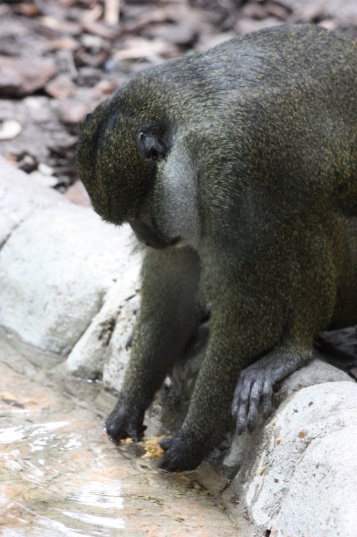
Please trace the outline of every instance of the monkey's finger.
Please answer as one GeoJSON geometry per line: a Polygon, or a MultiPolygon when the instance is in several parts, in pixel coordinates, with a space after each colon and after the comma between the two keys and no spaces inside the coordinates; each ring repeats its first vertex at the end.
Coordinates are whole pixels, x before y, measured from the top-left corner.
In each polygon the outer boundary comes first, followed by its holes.
{"type": "Polygon", "coordinates": [[[238,382],[235,389],[232,403],[231,410],[232,416],[235,418],[237,415],[239,407],[240,397],[240,387],[239,382],[238,382]]]}
{"type": "Polygon", "coordinates": [[[234,418],[237,416],[239,407],[239,393],[237,389],[238,388],[236,388],[233,399],[231,409],[231,413],[234,418]]]}
{"type": "Polygon", "coordinates": [[[169,472],[179,472],[192,470],[198,466],[202,460],[203,455],[201,447],[196,444],[189,436],[183,437],[179,434],[169,439],[163,440],[164,444],[167,445],[166,441],[168,440],[170,445],[164,455],[160,460],[158,465],[159,469],[169,472]]]}
{"type": "Polygon", "coordinates": [[[247,427],[249,432],[253,431],[256,425],[258,418],[258,411],[260,403],[262,398],[263,390],[263,380],[259,379],[252,385],[250,396],[249,407],[247,419],[247,427]]]}
{"type": "Polygon", "coordinates": [[[236,428],[238,435],[240,435],[244,433],[246,429],[247,425],[247,413],[245,407],[240,407],[238,410],[236,420],[236,428]]]}
{"type": "Polygon", "coordinates": [[[247,418],[247,429],[250,433],[253,432],[256,426],[258,419],[258,407],[252,406],[254,407],[250,408],[248,417],[247,418]]]}
{"type": "Polygon", "coordinates": [[[132,329],[129,335],[125,344],[125,349],[128,350],[132,347],[132,343],[134,338],[134,330],[132,329]]]}
{"type": "Polygon", "coordinates": [[[180,449],[175,449],[174,442],[175,444],[175,437],[170,437],[172,438],[164,439],[160,442],[160,446],[165,450],[165,454],[160,460],[158,466],[159,469],[164,471],[170,473],[181,470],[182,463],[180,455],[180,449]]]}
{"type": "Polygon", "coordinates": [[[164,455],[160,460],[158,464],[158,469],[165,472],[166,473],[171,473],[175,471],[172,461],[168,459],[164,455]]]}
{"type": "Polygon", "coordinates": [[[246,375],[242,374],[238,382],[235,395],[234,408],[234,416],[236,419],[236,425],[237,431],[239,435],[245,431],[247,427],[247,421],[249,413],[250,401],[250,396],[254,379],[250,375],[246,375]]]}
{"type": "Polygon", "coordinates": [[[128,426],[128,432],[127,437],[128,435],[131,439],[132,437],[133,442],[137,442],[141,441],[144,435],[144,431],[146,430],[147,426],[140,424],[133,424],[128,426]]]}
{"type": "Polygon", "coordinates": [[[254,381],[251,375],[247,374],[246,375],[246,371],[242,371],[239,376],[235,390],[233,400],[232,407],[235,406],[235,414],[237,413],[242,404],[247,405],[249,401],[251,389],[251,386],[254,381]]]}
{"type": "Polygon", "coordinates": [[[237,408],[235,418],[236,416],[236,427],[238,435],[240,435],[244,433],[247,428],[247,425],[249,413],[249,399],[243,402],[240,397],[238,400],[238,406],[237,408]]]}
{"type": "Polygon", "coordinates": [[[251,376],[253,375],[247,375],[247,376],[243,378],[243,382],[242,382],[239,394],[239,402],[240,406],[245,406],[248,410],[251,400],[251,396],[256,380],[251,376]]]}
{"type": "Polygon", "coordinates": [[[165,451],[167,451],[170,447],[172,445],[173,439],[171,436],[170,438],[166,438],[161,440],[159,443],[160,447],[165,451]]]}
{"type": "Polygon", "coordinates": [[[128,438],[130,435],[125,431],[121,431],[119,432],[115,429],[113,427],[109,428],[107,426],[106,431],[106,432],[110,440],[115,444],[119,444],[121,440],[128,438]]]}
{"type": "Polygon", "coordinates": [[[273,387],[272,382],[267,380],[264,384],[263,391],[263,413],[265,418],[268,418],[271,412],[272,407],[272,403],[273,387]]]}
{"type": "Polygon", "coordinates": [[[105,425],[106,432],[110,440],[112,440],[114,443],[118,443],[119,441],[127,436],[126,431],[123,431],[118,428],[116,423],[113,419],[108,419],[105,425]]]}

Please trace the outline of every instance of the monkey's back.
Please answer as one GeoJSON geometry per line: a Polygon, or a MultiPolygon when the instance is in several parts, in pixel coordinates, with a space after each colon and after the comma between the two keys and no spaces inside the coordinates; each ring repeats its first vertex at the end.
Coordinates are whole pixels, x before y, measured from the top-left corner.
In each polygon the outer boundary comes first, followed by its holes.
{"type": "Polygon", "coordinates": [[[109,170],[113,180],[105,180],[113,189],[111,197],[115,196],[119,186],[127,191],[134,185],[130,197],[134,201],[139,186],[145,192],[156,173],[138,154],[135,139],[142,125],[159,125],[169,147],[182,144],[182,151],[188,151],[200,175],[200,185],[203,196],[207,185],[208,204],[218,199],[224,204],[236,207],[241,197],[242,182],[246,181],[257,191],[265,187],[265,198],[290,204],[293,209],[299,197],[308,200],[303,205],[318,211],[332,204],[347,214],[357,215],[357,43],[350,38],[315,26],[298,25],[274,27],[230,40],[204,53],[181,58],[139,74],[98,108],[89,124],[82,130],[79,161],[98,206],[106,206],[107,192],[99,189],[101,181],[96,180],[96,175],[108,177],[109,170]],[[93,151],[93,139],[101,142],[93,151]],[[213,190],[208,176],[215,177],[213,190]],[[120,174],[113,163],[120,163],[120,174]],[[100,158],[97,151],[100,145],[100,158]]]}
{"type": "Polygon", "coordinates": [[[147,73],[147,80],[155,85],[160,81],[161,101],[173,124],[189,124],[191,128],[206,133],[207,142],[219,158],[227,162],[233,157],[248,166],[261,164],[262,175],[279,174],[279,165],[285,182],[291,175],[290,188],[299,176],[299,191],[303,195],[315,188],[317,196],[331,195],[344,211],[357,216],[357,43],[346,36],[314,26],[298,25],[276,27],[233,39],[204,53],[170,62],[147,73]],[[220,147],[220,157],[214,147],[220,147]],[[269,170],[269,161],[274,166],[269,170]]]}
{"type": "MultiPolygon", "coordinates": [[[[320,93],[330,92],[330,99],[339,97],[335,94],[336,87],[342,90],[344,99],[351,98],[351,102],[356,103],[357,62],[357,42],[339,33],[331,32],[319,27],[307,25],[282,26],[263,30],[241,37],[234,38],[201,54],[183,57],[150,70],[141,75],[148,81],[160,80],[169,95],[171,104],[179,103],[189,105],[193,96],[196,106],[201,99],[203,107],[210,98],[238,90],[242,96],[256,95],[261,97],[270,93],[289,88],[298,88],[302,91],[310,86],[320,93]]],[[[357,114],[354,107],[350,112],[357,114]]],[[[184,106],[179,108],[184,112],[184,106]]]]}

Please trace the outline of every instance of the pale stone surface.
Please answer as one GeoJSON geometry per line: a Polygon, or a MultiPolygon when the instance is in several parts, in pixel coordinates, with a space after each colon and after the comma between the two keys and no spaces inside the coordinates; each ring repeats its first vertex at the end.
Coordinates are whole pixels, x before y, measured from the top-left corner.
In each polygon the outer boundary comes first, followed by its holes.
{"type": "Polygon", "coordinates": [[[299,390],[284,402],[262,432],[257,432],[254,438],[246,436],[240,446],[241,456],[245,453],[247,460],[233,482],[233,489],[242,501],[235,516],[245,513],[258,529],[256,535],[264,535],[264,531],[271,530],[274,537],[336,537],[355,537],[357,524],[356,496],[357,484],[357,460],[353,451],[357,436],[357,389],[355,383],[347,381],[343,382],[327,382],[299,390]]]}
{"type": "Polygon", "coordinates": [[[62,195],[56,192],[43,187],[36,182],[31,180],[29,176],[10,165],[4,158],[0,156],[0,247],[9,236],[13,229],[20,225],[34,210],[52,206],[53,204],[66,203],[62,195]]]}
{"type": "Polygon", "coordinates": [[[135,326],[136,315],[139,305],[139,299],[138,295],[133,295],[121,306],[119,314],[106,355],[107,358],[103,370],[103,385],[107,388],[119,391],[122,387],[124,372],[130,356],[130,349],[128,346],[128,342],[132,337],[135,326]]]}
{"type": "MultiPolygon", "coordinates": [[[[0,188],[1,233],[0,240],[2,247],[0,251],[0,324],[15,331],[26,341],[42,349],[66,354],[80,338],[101,308],[107,291],[128,272],[129,236],[128,228],[119,229],[102,222],[92,209],[74,206],[58,194],[38,184],[23,173],[11,167],[6,161],[1,161],[0,188]]],[[[126,275],[122,286],[127,287],[126,275]]]]}
{"type": "Polygon", "coordinates": [[[128,361],[130,352],[126,347],[135,322],[135,314],[138,308],[137,285],[140,265],[139,260],[135,255],[131,267],[123,272],[122,277],[108,292],[102,308],[92,321],[88,328],[69,355],[66,363],[68,373],[88,379],[95,379],[103,376],[104,386],[119,390],[123,379],[123,371],[128,361]]]}
{"type": "Polygon", "coordinates": [[[341,381],[354,382],[352,378],[348,376],[345,372],[321,360],[313,360],[313,361],[285,379],[278,393],[279,400],[284,400],[293,393],[306,387],[324,383],[341,381]]]}
{"type": "Polygon", "coordinates": [[[39,211],[28,217],[22,225],[14,231],[0,252],[0,279],[2,283],[0,291],[0,324],[14,330],[26,341],[40,348],[54,352],[67,353],[78,340],[101,307],[106,292],[121,275],[122,265],[122,247],[123,236],[119,231],[102,223],[92,210],[61,204],[39,211]]]}
{"type": "Polygon", "coordinates": [[[321,384],[337,382],[349,382],[357,388],[354,381],[344,372],[331,365],[319,360],[314,360],[306,366],[293,373],[283,381],[279,390],[273,397],[273,403],[276,409],[268,420],[264,420],[261,414],[258,425],[252,434],[247,432],[240,436],[233,437],[231,449],[224,461],[225,466],[233,468],[239,466],[240,470],[235,482],[236,488],[245,486],[247,476],[251,470],[251,466],[256,457],[260,457],[258,450],[262,448],[265,426],[275,420],[275,415],[280,413],[279,405],[293,396],[294,393],[310,386],[321,384]]]}
{"type": "Polygon", "coordinates": [[[335,430],[331,430],[323,437],[315,436],[311,444],[306,450],[291,481],[288,493],[283,502],[275,524],[277,531],[277,537],[283,537],[293,535],[300,536],[311,535],[315,537],[355,537],[357,525],[356,492],[357,488],[357,460],[353,449],[357,436],[357,426],[356,419],[357,407],[356,403],[338,414],[339,419],[334,422],[335,430]],[[355,418],[349,425],[346,421],[342,429],[339,421],[355,418]]]}
{"type": "MultiPolygon", "coordinates": [[[[138,285],[140,258],[130,254],[130,234],[127,228],[118,229],[102,222],[90,209],[72,205],[58,194],[34,182],[30,184],[27,176],[1,161],[0,190],[0,325],[9,327],[27,341],[40,348],[65,354],[70,351],[66,369],[73,375],[89,378],[103,377],[105,387],[120,389],[129,355],[126,344],[134,326],[139,302],[138,285]]],[[[253,435],[246,434],[233,442],[231,452],[224,462],[225,469],[236,475],[232,485],[224,493],[226,504],[245,536],[255,535],[260,537],[271,529],[271,537],[354,537],[357,525],[356,510],[357,465],[354,450],[357,434],[357,387],[346,374],[327,364],[317,361],[290,376],[283,384],[276,400],[283,402],[266,425],[262,422],[253,435]],[[230,500],[237,497],[239,503],[235,504],[230,500]]],[[[192,394],[194,382],[204,353],[207,331],[202,331],[187,353],[191,359],[174,368],[174,380],[186,396],[192,394]]],[[[38,357],[36,365],[50,366],[46,359],[38,357]]]]}

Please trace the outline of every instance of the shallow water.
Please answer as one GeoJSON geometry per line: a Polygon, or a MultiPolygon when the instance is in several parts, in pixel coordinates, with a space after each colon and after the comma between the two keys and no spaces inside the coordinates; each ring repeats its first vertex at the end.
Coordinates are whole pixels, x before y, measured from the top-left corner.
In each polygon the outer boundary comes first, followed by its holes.
{"type": "MultiPolygon", "coordinates": [[[[189,535],[193,537],[233,536],[237,533],[218,497],[201,485],[198,473],[168,475],[157,472],[156,462],[141,458],[143,447],[126,445],[118,448],[108,441],[103,428],[104,417],[114,403],[114,399],[105,393],[100,386],[77,381],[65,380],[62,366],[56,357],[46,356],[0,334],[0,535],[7,537],[42,537],[147,536],[160,537],[189,535]],[[49,370],[39,367],[39,363],[46,364],[49,370]]],[[[157,425],[153,421],[148,429],[153,434],[157,425]]],[[[205,473],[212,471],[207,465],[205,473]]]]}

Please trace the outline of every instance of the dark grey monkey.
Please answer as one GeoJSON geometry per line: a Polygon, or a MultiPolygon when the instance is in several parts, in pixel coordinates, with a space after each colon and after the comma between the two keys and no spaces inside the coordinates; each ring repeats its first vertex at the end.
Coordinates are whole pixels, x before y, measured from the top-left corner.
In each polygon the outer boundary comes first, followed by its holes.
{"type": "Polygon", "coordinates": [[[115,442],[129,436],[136,440],[142,438],[144,413],[204,315],[206,302],[212,303],[208,350],[197,381],[189,410],[181,429],[162,445],[166,451],[159,466],[171,472],[195,468],[221,438],[231,421],[231,404],[239,372],[250,366],[240,379],[239,392],[233,407],[239,431],[254,427],[260,401],[268,412],[273,384],[304,364],[312,355],[315,338],[321,331],[357,324],[357,48],[354,40],[321,28],[303,25],[272,28],[231,40],[203,54],[182,58],[140,74],[97,108],[83,125],[78,152],[79,171],[96,211],[106,220],[118,225],[129,221],[139,241],[147,246],[142,271],[142,302],[132,347],[131,359],[118,403],[106,422],[108,434],[115,442]]]}

